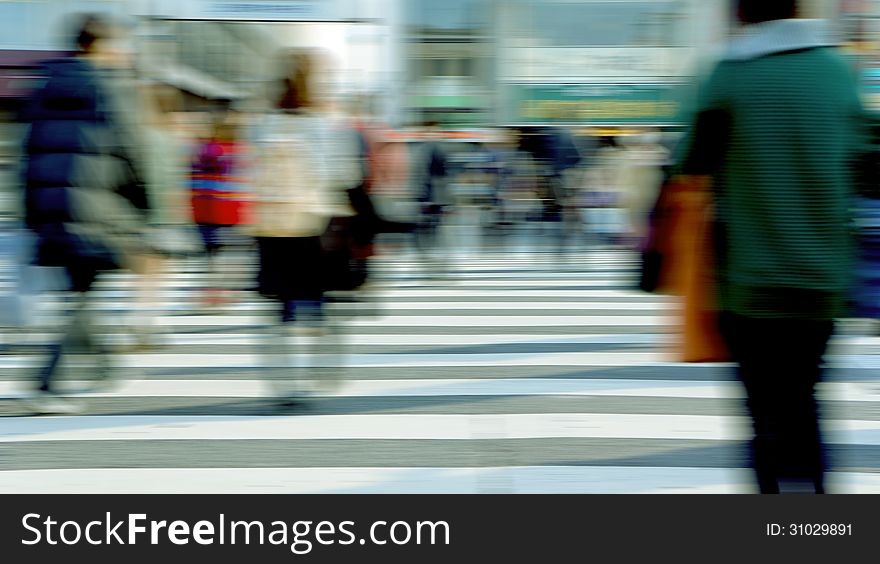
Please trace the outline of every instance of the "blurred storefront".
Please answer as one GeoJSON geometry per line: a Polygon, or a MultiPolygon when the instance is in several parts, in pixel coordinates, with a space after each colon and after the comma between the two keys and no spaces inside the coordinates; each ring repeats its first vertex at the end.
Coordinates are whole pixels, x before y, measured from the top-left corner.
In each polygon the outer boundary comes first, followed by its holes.
{"type": "Polygon", "coordinates": [[[666,126],[681,123],[687,97],[685,88],[697,71],[700,46],[712,43],[718,35],[696,25],[697,20],[718,21],[717,17],[708,19],[707,3],[686,0],[650,1],[604,1],[566,2],[539,0],[513,0],[498,5],[500,75],[499,80],[499,121],[514,125],[559,124],[591,126],[666,126]]]}

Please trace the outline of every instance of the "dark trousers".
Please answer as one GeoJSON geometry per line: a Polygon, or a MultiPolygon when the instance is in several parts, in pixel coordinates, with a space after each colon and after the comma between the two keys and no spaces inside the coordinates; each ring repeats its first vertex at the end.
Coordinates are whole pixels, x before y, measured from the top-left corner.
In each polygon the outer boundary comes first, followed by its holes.
{"type": "Polygon", "coordinates": [[[98,378],[106,378],[109,373],[108,351],[103,348],[95,338],[89,303],[92,288],[100,273],[98,267],[85,259],[71,264],[66,268],[73,293],[67,305],[62,333],[58,341],[50,346],[48,361],[37,374],[38,390],[45,392],[54,392],[53,384],[63,357],[74,352],[88,353],[96,362],[92,376],[98,378]]]}
{"type": "Polygon", "coordinates": [[[433,204],[423,204],[420,220],[415,232],[416,236],[416,244],[420,252],[424,253],[436,251],[440,244],[439,235],[439,231],[444,218],[444,210],[442,206],[433,204]]]}
{"type": "Polygon", "coordinates": [[[721,330],[738,368],[737,373],[747,392],[747,406],[753,422],[754,437],[751,443],[752,463],[761,493],[775,493],[806,490],[824,493],[825,457],[820,434],[818,408],[813,390],[821,378],[823,358],[835,324],[829,320],[817,320],[752,318],[724,312],[721,317],[721,330]]]}

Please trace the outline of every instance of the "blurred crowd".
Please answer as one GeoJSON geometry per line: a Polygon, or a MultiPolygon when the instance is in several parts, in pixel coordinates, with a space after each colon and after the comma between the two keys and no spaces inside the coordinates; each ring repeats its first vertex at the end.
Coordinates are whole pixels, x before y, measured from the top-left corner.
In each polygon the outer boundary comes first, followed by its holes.
{"type": "MultiPolygon", "coordinates": [[[[40,374],[36,410],[49,413],[70,408],[52,387],[60,360],[70,350],[96,352],[99,379],[110,372],[106,351],[94,337],[88,296],[106,272],[125,270],[137,274],[129,326],[140,349],[161,345],[162,283],[181,258],[199,266],[203,291],[191,300],[196,308],[216,308],[240,299],[244,291],[253,291],[276,304],[277,330],[322,336],[327,300],[354,300],[368,282],[370,258],[377,254],[377,237],[415,249],[424,259],[426,276],[444,275],[444,258],[449,251],[495,249],[519,243],[562,253],[596,245],[638,249],[646,239],[649,215],[669,160],[671,136],[657,129],[583,134],[561,127],[452,131],[432,122],[397,132],[381,122],[369,95],[342,100],[332,88],[333,59],[317,49],[286,50],[277,56],[278,77],[263,99],[215,99],[196,108],[186,106],[183,93],[170,85],[139,79],[123,25],[104,15],[85,15],[77,24],[72,55],[45,62],[42,83],[22,107],[20,119],[26,130],[22,154],[23,208],[5,221],[6,253],[16,253],[15,264],[51,267],[67,274],[61,286],[73,292],[65,329],[40,374]],[[243,280],[235,258],[249,254],[259,266],[253,280],[243,280]]],[[[36,286],[25,282],[32,270],[22,267],[16,290],[5,295],[8,327],[28,314],[25,298],[36,286]]]]}

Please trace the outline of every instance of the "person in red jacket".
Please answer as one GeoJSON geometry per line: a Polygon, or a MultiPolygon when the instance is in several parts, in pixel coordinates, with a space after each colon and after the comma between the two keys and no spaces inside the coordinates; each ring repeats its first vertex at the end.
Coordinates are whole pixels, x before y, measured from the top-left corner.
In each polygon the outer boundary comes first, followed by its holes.
{"type": "Polygon", "coordinates": [[[215,282],[218,264],[218,256],[228,238],[231,229],[246,222],[246,196],[243,177],[244,163],[244,146],[238,140],[231,113],[224,111],[214,119],[209,135],[198,144],[192,167],[191,182],[191,200],[193,217],[202,238],[208,262],[207,274],[208,284],[204,297],[206,305],[218,305],[228,300],[228,296],[215,282]]]}

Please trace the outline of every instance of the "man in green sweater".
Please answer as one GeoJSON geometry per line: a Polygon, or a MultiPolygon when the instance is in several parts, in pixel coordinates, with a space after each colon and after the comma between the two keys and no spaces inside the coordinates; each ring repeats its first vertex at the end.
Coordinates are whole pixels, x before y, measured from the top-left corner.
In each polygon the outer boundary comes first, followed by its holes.
{"type": "Polygon", "coordinates": [[[797,19],[796,0],[739,0],[739,19],[745,24],[743,34],[734,40],[706,83],[680,166],[682,175],[712,175],[716,218],[716,243],[721,329],[746,390],[749,411],[753,421],[752,459],[761,493],[804,491],[823,493],[824,460],[814,390],[835,319],[842,315],[850,284],[853,249],[849,213],[854,186],[854,162],[861,144],[865,120],[852,68],[825,37],[822,21],[797,19]]]}

